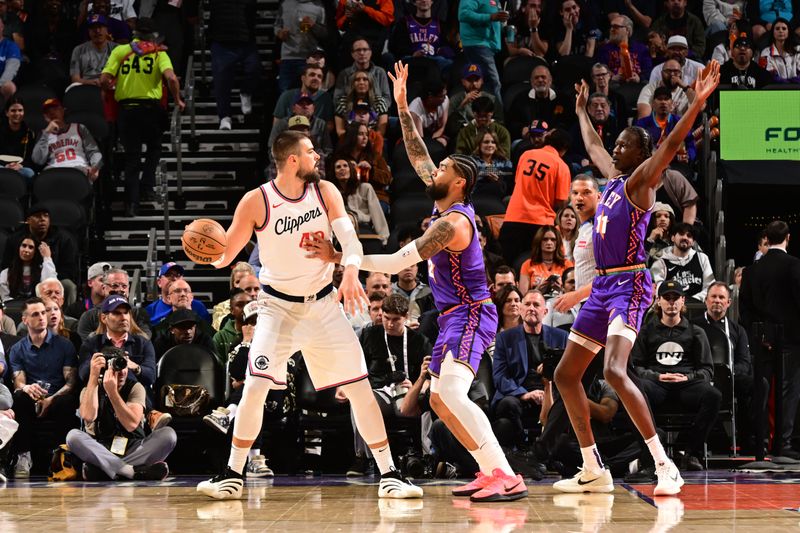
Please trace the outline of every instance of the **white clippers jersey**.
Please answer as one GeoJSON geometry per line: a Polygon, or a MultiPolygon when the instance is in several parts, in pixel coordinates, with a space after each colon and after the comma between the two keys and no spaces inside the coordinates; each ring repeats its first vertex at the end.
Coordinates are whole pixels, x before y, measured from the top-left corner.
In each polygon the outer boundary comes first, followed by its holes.
{"type": "Polygon", "coordinates": [[[85,153],[83,145],[83,141],[79,131],[77,123],[71,123],[66,131],[62,133],[49,133],[47,142],[49,155],[48,164],[56,168],[73,167],[86,168],[90,166],[85,153]]]}
{"type": "Polygon", "coordinates": [[[315,294],[332,282],[333,264],[317,259],[308,259],[302,243],[313,233],[324,239],[331,239],[331,228],[326,207],[317,184],[308,183],[302,195],[296,199],[290,199],[282,195],[272,181],[260,187],[266,206],[266,219],[263,225],[256,230],[260,261],[262,265],[259,276],[261,283],[268,285],[279,291],[292,296],[305,296],[315,294]]]}
{"type": "Polygon", "coordinates": [[[593,249],[593,241],[592,237],[594,224],[593,219],[583,223],[578,230],[578,235],[573,250],[573,258],[575,267],[574,274],[576,287],[579,288],[592,282],[596,273],[596,264],[593,249]]]}

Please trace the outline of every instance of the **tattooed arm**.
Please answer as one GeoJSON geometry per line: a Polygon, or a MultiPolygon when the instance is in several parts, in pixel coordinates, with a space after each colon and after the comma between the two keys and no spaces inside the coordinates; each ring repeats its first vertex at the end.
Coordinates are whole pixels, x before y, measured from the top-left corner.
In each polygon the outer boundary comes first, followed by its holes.
{"type": "Polygon", "coordinates": [[[393,83],[393,89],[405,145],[409,159],[418,175],[427,186],[433,182],[431,178],[436,168],[419,133],[409,109],[407,100],[406,87],[408,75],[408,66],[400,62],[396,62],[394,76],[390,71],[388,74],[393,83]]]}

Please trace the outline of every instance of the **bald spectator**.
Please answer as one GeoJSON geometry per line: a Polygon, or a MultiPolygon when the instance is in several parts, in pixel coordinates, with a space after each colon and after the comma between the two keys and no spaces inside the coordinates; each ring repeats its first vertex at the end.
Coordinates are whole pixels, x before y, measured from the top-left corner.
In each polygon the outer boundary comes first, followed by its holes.
{"type": "Polygon", "coordinates": [[[663,69],[660,70],[661,79],[655,83],[651,82],[642,89],[637,100],[637,108],[638,118],[643,118],[648,116],[652,113],[653,99],[656,89],[660,87],[664,87],[670,91],[672,105],[669,112],[678,115],[683,115],[688,108],[689,104],[694,98],[694,91],[691,86],[683,81],[681,67],[679,63],[676,59],[669,59],[663,63],[663,69]]]}
{"type": "Polygon", "coordinates": [[[509,109],[513,109],[514,113],[506,118],[506,124],[513,139],[519,138],[528,133],[526,129],[533,119],[547,122],[551,128],[569,122],[572,115],[570,109],[574,109],[574,100],[569,106],[565,98],[560,98],[552,87],[553,79],[548,67],[541,65],[534,68],[530,77],[531,88],[529,92],[518,95],[511,103],[509,109]]]}

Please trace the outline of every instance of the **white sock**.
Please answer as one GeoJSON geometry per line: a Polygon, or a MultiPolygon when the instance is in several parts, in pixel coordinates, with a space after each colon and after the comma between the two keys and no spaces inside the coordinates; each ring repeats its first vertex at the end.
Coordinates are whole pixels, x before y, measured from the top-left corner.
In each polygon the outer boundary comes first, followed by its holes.
{"type": "Polygon", "coordinates": [[[657,434],[650,438],[645,440],[649,450],[656,464],[669,462],[669,459],[663,447],[657,434]]]}
{"type": "Polygon", "coordinates": [[[387,444],[378,448],[369,447],[378,468],[381,474],[382,475],[387,473],[395,468],[395,467],[391,453],[390,446],[387,444]]]}
{"type": "Polygon", "coordinates": [[[591,446],[580,449],[583,460],[584,469],[594,474],[598,474],[602,473],[604,466],[598,450],[595,443],[591,446]]]}
{"type": "Polygon", "coordinates": [[[132,465],[127,464],[121,468],[117,473],[117,475],[128,479],[133,479],[134,475],[134,469],[132,465]]]}
{"type": "Polygon", "coordinates": [[[511,468],[503,451],[496,439],[492,438],[477,449],[470,452],[472,454],[479,466],[482,474],[487,475],[491,475],[495,469],[500,469],[507,475],[512,477],[516,475],[512,468],[511,468]]]}
{"type": "Polygon", "coordinates": [[[248,459],[252,459],[257,456],[260,455],[261,455],[260,449],[251,448],[249,452],[248,453],[248,459]]]}
{"type": "Polygon", "coordinates": [[[248,448],[240,448],[234,445],[232,445],[228,463],[228,467],[235,472],[242,475],[248,456],[248,448]]]}
{"type": "Polygon", "coordinates": [[[232,420],[235,416],[238,408],[238,404],[230,404],[227,408],[229,412],[228,413],[229,420],[232,420]]]}

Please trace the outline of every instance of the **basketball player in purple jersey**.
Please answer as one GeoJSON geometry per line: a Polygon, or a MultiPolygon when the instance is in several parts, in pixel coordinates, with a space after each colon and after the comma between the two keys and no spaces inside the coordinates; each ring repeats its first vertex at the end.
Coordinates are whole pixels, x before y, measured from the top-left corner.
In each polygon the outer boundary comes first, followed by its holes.
{"type": "MultiPolygon", "coordinates": [[[[455,496],[470,496],[472,501],[511,501],[527,496],[527,489],[521,476],[513,472],[484,412],[469,399],[468,392],[476,373],[483,353],[495,336],[498,318],[488,290],[482,253],[470,198],[477,176],[477,166],[472,158],[457,154],[444,159],[437,169],[415,127],[408,109],[406,90],[408,67],[399,62],[395,65],[395,75],[389,74],[394,84],[394,92],[408,156],[417,173],[426,184],[428,194],[435,202],[433,221],[423,236],[391,255],[365,255],[360,269],[379,272],[396,273],[423,260],[429,260],[429,280],[437,307],[441,312],[439,319],[440,334],[434,348],[429,370],[432,376],[430,405],[465,448],[472,454],[480,468],[476,480],[452,491],[455,496]]],[[[312,236],[307,247],[310,256],[335,261],[341,260],[328,241],[312,236]]]]}
{"type": "Polygon", "coordinates": [[[581,309],[572,327],[567,348],[555,372],[555,380],[581,447],[583,467],[574,477],[556,482],[553,487],[564,492],[609,492],[613,490],[613,479],[604,466],[596,447],[589,421],[589,407],[581,379],[590,362],[601,349],[605,347],[604,377],[617,393],[653,455],[658,479],[654,495],[673,495],[680,491],[683,481],[677,468],[667,456],[658,438],[651,415],[642,393],[627,374],[629,356],[643,317],[652,299],[652,280],[645,264],[647,256],[644,249],[645,233],[661,175],[677,153],[705,102],[719,83],[719,64],[712,60],[708,67],[700,73],[694,87],[696,95],[688,110],[658,149],[651,156],[651,139],[644,129],[636,127],[626,128],[618,137],[613,153],[609,155],[591,124],[586,109],[588,86],[585,81],[577,88],[576,112],[579,118],[582,136],[592,161],[609,181],[598,205],[594,221],[593,243],[597,269],[589,299],[581,309]]]}

